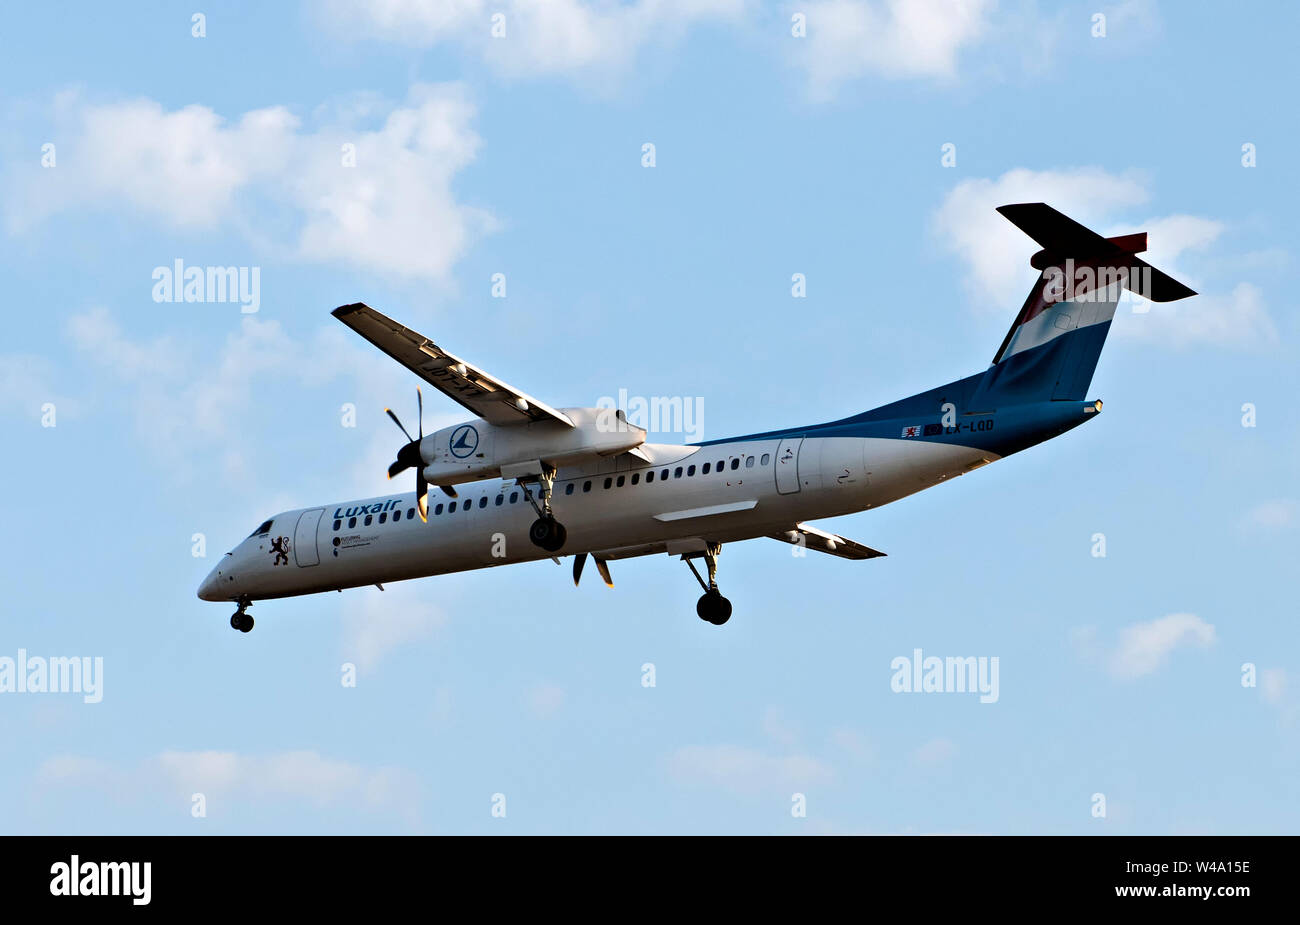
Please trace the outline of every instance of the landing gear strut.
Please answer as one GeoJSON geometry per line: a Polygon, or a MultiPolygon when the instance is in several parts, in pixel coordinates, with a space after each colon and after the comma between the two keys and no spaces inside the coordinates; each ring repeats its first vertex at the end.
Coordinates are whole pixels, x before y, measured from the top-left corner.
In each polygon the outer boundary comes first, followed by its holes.
{"type": "Polygon", "coordinates": [[[248,633],[253,629],[254,623],[253,617],[246,612],[247,608],[251,605],[252,601],[246,597],[241,597],[237,603],[238,608],[235,613],[231,615],[230,624],[232,628],[243,633],[248,633]]]}
{"type": "Polygon", "coordinates": [[[696,606],[697,614],[700,618],[715,625],[723,625],[731,618],[732,606],[729,600],[721,595],[716,582],[717,558],[721,550],[721,544],[709,543],[703,553],[687,554],[682,557],[705,592],[699,599],[696,606]],[[700,556],[705,559],[708,575],[707,585],[694,565],[691,558],[700,556]]]}
{"type": "Polygon", "coordinates": [[[562,548],[567,538],[567,531],[554,517],[551,508],[551,497],[556,471],[554,466],[544,465],[542,473],[537,478],[541,503],[540,507],[533,497],[526,482],[520,478],[519,483],[523,490],[526,498],[538,514],[538,519],[530,526],[529,539],[536,545],[549,552],[555,552],[562,548]]]}

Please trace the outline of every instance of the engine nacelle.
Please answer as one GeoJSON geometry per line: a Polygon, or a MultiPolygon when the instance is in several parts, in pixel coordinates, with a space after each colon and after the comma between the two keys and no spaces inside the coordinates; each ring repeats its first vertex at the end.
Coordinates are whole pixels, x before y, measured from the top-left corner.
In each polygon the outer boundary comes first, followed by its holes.
{"type": "Polygon", "coordinates": [[[505,426],[495,425],[480,419],[445,428],[423,438],[419,451],[425,464],[424,477],[431,485],[450,485],[498,477],[513,478],[535,473],[539,462],[557,467],[584,463],[634,449],[645,442],[647,432],[628,423],[622,411],[611,408],[566,408],[560,410],[575,424],[571,428],[554,419],[505,426]]]}

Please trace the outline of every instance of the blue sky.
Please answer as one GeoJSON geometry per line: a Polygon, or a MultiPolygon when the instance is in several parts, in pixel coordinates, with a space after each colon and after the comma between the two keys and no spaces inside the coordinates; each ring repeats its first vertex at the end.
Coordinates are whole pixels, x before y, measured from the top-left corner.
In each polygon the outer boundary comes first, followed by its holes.
{"type": "MultiPolygon", "coordinates": [[[[0,259],[9,307],[0,360],[7,531],[0,653],[103,658],[103,695],[0,693],[0,829],[7,832],[1004,833],[1294,832],[1300,822],[1300,635],[1290,583],[1297,551],[1296,315],[1285,279],[1295,262],[1294,6],[856,2],[392,3],[204,4],[204,33],[169,6],[15,10],[0,38],[0,259]],[[721,630],[695,618],[695,580],[668,557],[614,562],[615,591],[546,562],[257,605],[252,635],[231,632],[228,609],[193,596],[213,560],[272,512],[386,491],[385,468],[402,439],[382,413],[389,404],[411,423],[416,380],[327,316],[336,305],[363,300],[557,407],[619,394],[703,399],[704,440],[841,417],[979,370],[989,362],[1031,282],[1033,244],[991,209],[1041,199],[1107,234],[1149,230],[1152,262],[1203,294],[1173,306],[1121,306],[1090,392],[1107,406],[1090,426],[896,505],[823,524],[890,554],[857,564],[758,540],[725,549],[719,578],[736,614],[721,630]],[[919,648],[929,655],[999,657],[1000,698],[891,692],[891,660],[919,648]],[[185,264],[259,268],[260,307],[153,301],[153,270],[185,264]],[[807,298],[791,298],[793,273],[806,274],[807,298]],[[340,684],[344,662],[358,666],[357,687],[340,684]]],[[[464,417],[449,401],[427,394],[426,430],[464,417]]]]}

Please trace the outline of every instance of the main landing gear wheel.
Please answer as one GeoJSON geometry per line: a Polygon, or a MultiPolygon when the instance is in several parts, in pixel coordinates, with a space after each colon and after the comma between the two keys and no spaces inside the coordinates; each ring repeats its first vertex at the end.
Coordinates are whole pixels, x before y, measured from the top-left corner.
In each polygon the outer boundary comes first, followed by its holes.
{"type": "Polygon", "coordinates": [[[732,612],[732,606],[729,600],[721,595],[716,588],[708,591],[699,598],[696,607],[697,615],[702,619],[714,625],[723,625],[729,620],[732,612]]]}
{"type": "Polygon", "coordinates": [[[541,506],[534,500],[527,483],[522,478],[517,481],[524,491],[525,497],[534,508],[539,518],[530,526],[529,537],[531,542],[548,552],[555,552],[561,549],[567,540],[567,530],[554,518],[551,507],[551,496],[556,470],[553,466],[544,465],[542,473],[537,477],[541,506]]]}
{"type": "Polygon", "coordinates": [[[555,552],[562,548],[567,539],[567,531],[553,516],[545,515],[536,519],[530,528],[529,537],[534,544],[549,552],[555,552]]]}
{"type": "Polygon", "coordinates": [[[710,542],[702,553],[687,554],[682,556],[705,592],[699,599],[696,607],[697,615],[702,619],[714,625],[723,625],[731,618],[732,606],[729,600],[722,595],[718,589],[716,578],[717,566],[717,558],[721,550],[721,544],[710,542]],[[702,578],[692,562],[694,557],[701,557],[705,559],[708,572],[708,583],[702,578]]]}

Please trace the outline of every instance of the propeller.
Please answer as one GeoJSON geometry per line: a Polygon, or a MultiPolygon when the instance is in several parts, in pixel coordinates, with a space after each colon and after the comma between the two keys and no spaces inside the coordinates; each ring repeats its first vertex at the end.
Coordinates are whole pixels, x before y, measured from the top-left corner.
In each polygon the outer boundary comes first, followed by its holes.
{"type": "MultiPolygon", "coordinates": [[[[612,589],[614,586],[606,560],[596,555],[594,559],[598,570],[606,585],[612,589]]],[[[580,553],[574,557],[573,576],[575,586],[578,586],[588,554],[580,553]]]]}
{"type": "Polygon", "coordinates": [[[386,412],[407,438],[408,442],[400,449],[395,460],[388,468],[388,478],[392,478],[409,468],[415,468],[417,507],[422,521],[427,522],[427,494],[428,484],[423,475],[424,462],[420,453],[420,442],[423,437],[422,412],[422,393],[417,385],[418,438],[412,438],[395,413],[390,408],[385,408],[386,412]]]}

